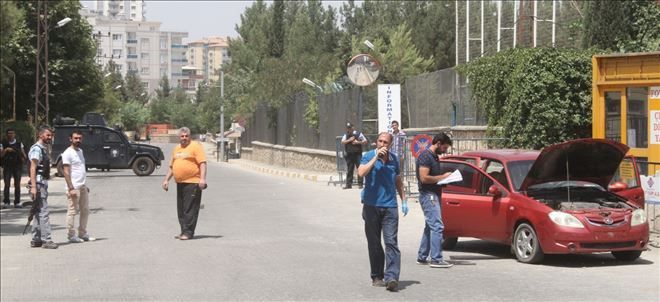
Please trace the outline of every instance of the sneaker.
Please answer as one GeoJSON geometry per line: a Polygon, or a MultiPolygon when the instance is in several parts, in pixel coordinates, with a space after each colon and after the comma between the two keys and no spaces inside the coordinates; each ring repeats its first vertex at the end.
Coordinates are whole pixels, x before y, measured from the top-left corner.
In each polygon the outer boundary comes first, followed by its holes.
{"type": "Polygon", "coordinates": [[[79,238],[86,242],[91,241],[93,241],[98,240],[94,237],[92,237],[88,235],[86,235],[79,238]]]}
{"type": "Polygon", "coordinates": [[[372,278],[372,286],[375,287],[385,287],[386,285],[382,278],[372,278]]]}
{"type": "Polygon", "coordinates": [[[42,241],[32,241],[31,240],[30,245],[32,248],[37,248],[42,246],[42,241]]]}
{"type": "Polygon", "coordinates": [[[386,289],[389,291],[396,291],[398,287],[398,281],[394,280],[390,280],[386,282],[386,289]]]}
{"type": "Polygon", "coordinates": [[[23,208],[23,206],[19,203],[18,203],[14,205],[14,208],[23,208]]]}
{"type": "Polygon", "coordinates": [[[344,186],[342,189],[346,190],[347,189],[352,189],[352,186],[344,186]]]}
{"type": "Polygon", "coordinates": [[[358,185],[359,190],[360,189],[363,189],[365,187],[362,185],[358,185]]]}
{"type": "Polygon", "coordinates": [[[85,242],[84,240],[76,236],[72,236],[74,237],[69,238],[69,242],[74,243],[81,243],[85,242]]]}
{"type": "Polygon", "coordinates": [[[428,265],[429,263],[430,262],[426,259],[417,259],[416,262],[418,265],[428,265]]]}
{"type": "Polygon", "coordinates": [[[2,209],[6,209],[9,208],[9,203],[3,203],[2,208],[2,209]]]}
{"type": "Polygon", "coordinates": [[[429,262],[429,266],[433,268],[449,268],[453,266],[453,264],[445,261],[443,260],[439,261],[431,261],[429,262]]]}
{"type": "Polygon", "coordinates": [[[56,249],[58,248],[58,244],[57,244],[52,241],[47,241],[49,242],[44,242],[41,247],[45,249],[56,249]]]}

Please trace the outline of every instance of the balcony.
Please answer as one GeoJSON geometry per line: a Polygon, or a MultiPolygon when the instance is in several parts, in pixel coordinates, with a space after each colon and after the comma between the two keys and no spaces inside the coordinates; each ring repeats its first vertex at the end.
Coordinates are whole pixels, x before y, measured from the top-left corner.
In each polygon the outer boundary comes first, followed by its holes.
{"type": "Polygon", "coordinates": [[[127,39],[127,44],[137,44],[138,40],[136,39],[127,39]]]}
{"type": "Polygon", "coordinates": [[[138,58],[138,54],[127,54],[127,59],[136,59],[138,58]]]}
{"type": "Polygon", "coordinates": [[[177,48],[188,48],[188,45],[178,44],[172,44],[171,47],[172,49],[177,48]]]}

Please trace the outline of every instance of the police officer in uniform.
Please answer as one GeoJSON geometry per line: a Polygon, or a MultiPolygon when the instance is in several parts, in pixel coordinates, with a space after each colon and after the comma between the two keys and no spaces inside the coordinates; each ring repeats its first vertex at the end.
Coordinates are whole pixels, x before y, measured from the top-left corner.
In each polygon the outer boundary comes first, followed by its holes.
{"type": "MultiPolygon", "coordinates": [[[[345,159],[347,166],[347,173],[345,189],[351,189],[352,187],[354,170],[359,166],[362,156],[362,151],[363,145],[367,144],[367,139],[362,133],[354,129],[353,125],[351,123],[347,123],[346,128],[346,133],[342,137],[341,143],[345,148],[345,159]]],[[[359,188],[363,188],[363,178],[358,176],[358,184],[359,188]]]]}
{"type": "Polygon", "coordinates": [[[53,135],[52,129],[47,126],[40,126],[38,133],[39,139],[30,149],[28,156],[31,164],[30,169],[30,182],[29,186],[31,197],[33,201],[33,207],[31,214],[34,212],[31,247],[41,247],[47,249],[55,249],[59,246],[51,240],[51,226],[49,220],[49,211],[47,199],[48,195],[48,180],[50,177],[50,159],[47,150],[47,146],[51,144],[53,135]]]}
{"type": "Polygon", "coordinates": [[[4,195],[2,208],[8,208],[10,204],[10,185],[13,178],[14,183],[14,208],[22,208],[20,200],[21,191],[20,188],[20,182],[22,175],[23,165],[24,161],[27,157],[24,151],[24,147],[21,141],[16,138],[15,128],[7,128],[6,133],[6,137],[2,140],[1,145],[2,165],[4,169],[4,173],[3,177],[4,181],[4,188],[3,193],[4,195]]]}

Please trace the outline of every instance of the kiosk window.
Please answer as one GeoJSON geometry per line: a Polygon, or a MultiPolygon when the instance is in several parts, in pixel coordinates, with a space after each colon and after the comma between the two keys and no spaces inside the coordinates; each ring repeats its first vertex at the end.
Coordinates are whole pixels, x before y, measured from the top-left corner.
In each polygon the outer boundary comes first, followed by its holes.
{"type": "Polygon", "coordinates": [[[648,148],[648,88],[646,87],[631,87],[627,89],[627,145],[632,148],[648,148]]]}
{"type": "Polygon", "coordinates": [[[621,140],[621,92],[605,92],[605,138],[609,140],[620,142],[621,140]]]}

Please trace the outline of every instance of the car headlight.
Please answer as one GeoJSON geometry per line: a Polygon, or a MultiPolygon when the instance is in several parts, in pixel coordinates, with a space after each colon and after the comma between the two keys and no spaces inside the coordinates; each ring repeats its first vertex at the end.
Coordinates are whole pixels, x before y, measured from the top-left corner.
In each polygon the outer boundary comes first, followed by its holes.
{"type": "Polygon", "coordinates": [[[642,224],[646,222],[647,221],[647,217],[644,209],[638,209],[632,212],[631,226],[634,226],[642,224]]]}
{"type": "Polygon", "coordinates": [[[550,219],[556,224],[562,226],[574,228],[584,228],[584,225],[574,216],[563,212],[557,211],[553,211],[548,214],[550,219]]]}

